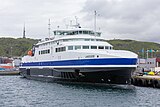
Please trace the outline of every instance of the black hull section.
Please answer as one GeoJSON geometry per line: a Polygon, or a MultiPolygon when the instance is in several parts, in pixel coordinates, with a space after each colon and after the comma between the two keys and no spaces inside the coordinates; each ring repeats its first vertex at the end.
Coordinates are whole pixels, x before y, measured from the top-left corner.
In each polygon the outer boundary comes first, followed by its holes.
{"type": "Polygon", "coordinates": [[[24,77],[31,79],[42,80],[42,81],[57,82],[73,82],[78,83],[76,82],[91,83],[98,83],[109,84],[113,84],[130,85],[131,83],[131,75],[135,68],[87,68],[79,69],[81,68],[75,69],[68,68],[64,69],[57,69],[45,68],[41,69],[37,68],[26,69],[24,68],[20,68],[20,74],[24,77]]]}

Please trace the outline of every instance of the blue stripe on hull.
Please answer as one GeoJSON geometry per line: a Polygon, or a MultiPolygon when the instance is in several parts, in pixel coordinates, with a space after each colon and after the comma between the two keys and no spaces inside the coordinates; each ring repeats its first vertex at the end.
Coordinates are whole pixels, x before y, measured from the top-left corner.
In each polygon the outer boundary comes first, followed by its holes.
{"type": "Polygon", "coordinates": [[[100,58],[102,59],[98,58],[100,59],[85,59],[71,60],[55,61],[38,62],[22,63],[22,66],[72,66],[76,65],[74,66],[79,65],[136,65],[137,61],[137,59],[135,58],[100,58]]]}

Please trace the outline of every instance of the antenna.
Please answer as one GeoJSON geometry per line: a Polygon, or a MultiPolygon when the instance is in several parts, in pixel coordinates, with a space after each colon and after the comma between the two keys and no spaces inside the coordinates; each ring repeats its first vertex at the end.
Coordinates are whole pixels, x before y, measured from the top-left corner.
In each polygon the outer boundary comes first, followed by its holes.
{"type": "Polygon", "coordinates": [[[48,35],[50,40],[50,30],[51,28],[50,27],[51,23],[50,25],[50,20],[49,18],[48,29],[48,35]]]}
{"type": "Polygon", "coordinates": [[[23,34],[23,38],[27,38],[26,37],[25,31],[26,33],[25,28],[25,24],[24,22],[23,34]]]}
{"type": "Polygon", "coordinates": [[[78,19],[76,15],[75,17],[76,23],[76,27],[78,24],[78,19]]]}
{"type": "Polygon", "coordinates": [[[69,25],[67,24],[66,24],[65,25],[67,30],[69,25]]]}
{"type": "Polygon", "coordinates": [[[74,26],[77,28],[81,28],[79,23],[78,22],[78,18],[79,17],[75,16],[76,25],[74,26]]]}
{"type": "Polygon", "coordinates": [[[70,26],[72,26],[72,20],[70,20],[70,26]]]}

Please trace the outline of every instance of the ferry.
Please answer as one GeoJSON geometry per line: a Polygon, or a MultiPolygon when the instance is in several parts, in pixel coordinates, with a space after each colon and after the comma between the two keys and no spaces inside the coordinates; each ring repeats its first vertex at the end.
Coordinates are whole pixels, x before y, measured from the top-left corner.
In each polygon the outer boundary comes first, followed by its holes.
{"type": "Polygon", "coordinates": [[[100,32],[85,28],[81,28],[80,25],[76,25],[76,26],[64,29],[58,28],[53,31],[53,38],[49,38],[45,40],[39,42],[33,46],[32,50],[29,51],[27,55],[22,58],[20,69],[20,73],[23,77],[31,79],[35,79],[56,82],[87,83],[102,84],[115,84],[126,85],[131,84],[131,75],[135,70],[137,66],[137,54],[129,51],[123,50],[114,50],[112,45],[108,43],[106,39],[101,37],[101,32],[100,32]]]}

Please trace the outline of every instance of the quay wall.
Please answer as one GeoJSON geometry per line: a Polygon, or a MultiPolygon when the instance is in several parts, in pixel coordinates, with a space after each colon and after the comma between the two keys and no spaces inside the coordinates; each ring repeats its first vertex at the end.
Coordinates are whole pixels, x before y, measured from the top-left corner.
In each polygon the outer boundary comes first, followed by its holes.
{"type": "Polygon", "coordinates": [[[138,86],[149,87],[160,88],[160,76],[154,76],[144,75],[142,76],[134,76],[132,77],[132,81],[131,81],[133,85],[138,86]]]}

